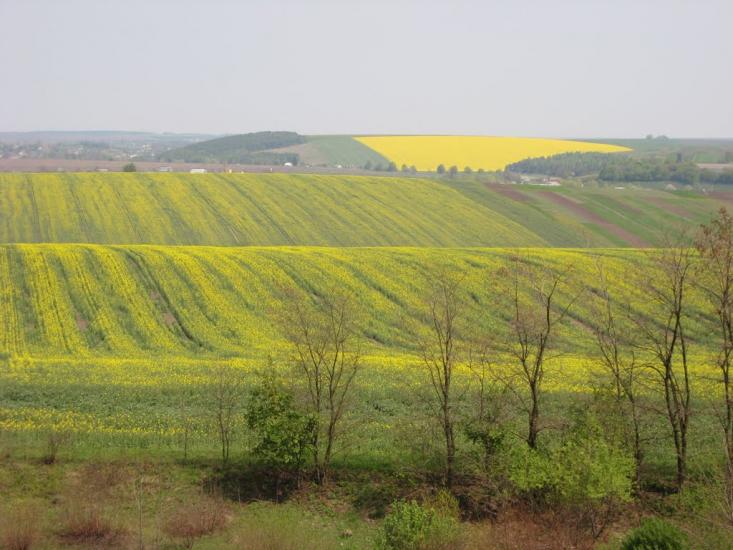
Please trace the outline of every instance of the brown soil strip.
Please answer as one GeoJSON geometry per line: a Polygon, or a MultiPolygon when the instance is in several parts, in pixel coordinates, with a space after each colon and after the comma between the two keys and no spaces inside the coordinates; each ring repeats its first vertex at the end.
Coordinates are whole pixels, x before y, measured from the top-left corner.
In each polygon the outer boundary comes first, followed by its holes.
{"type": "MultiPolygon", "coordinates": [[[[203,168],[210,172],[225,173],[230,170],[235,173],[239,172],[252,173],[277,173],[359,175],[390,177],[425,177],[431,174],[421,173],[414,175],[398,172],[377,172],[345,167],[340,169],[328,166],[316,166],[308,167],[299,165],[291,167],[276,165],[254,165],[215,163],[171,163],[147,161],[134,161],[138,172],[156,172],[163,167],[167,167],[173,172],[188,172],[194,168],[203,168]]],[[[131,161],[82,160],[70,159],[0,159],[0,172],[93,172],[101,170],[106,170],[110,172],[121,172],[124,165],[131,161]]]]}
{"type": "Polygon", "coordinates": [[[716,199],[727,202],[733,202],[733,191],[715,191],[710,193],[709,193],[708,197],[716,199]]]}
{"type": "Polygon", "coordinates": [[[289,153],[298,154],[301,163],[312,165],[326,165],[330,164],[329,160],[325,157],[315,143],[302,143],[285,147],[270,149],[264,152],[281,153],[289,153]]]}
{"type": "Polygon", "coordinates": [[[486,183],[486,187],[490,190],[502,195],[513,200],[520,202],[528,202],[532,200],[532,198],[525,194],[517,190],[506,185],[500,185],[496,184],[486,183]]]}
{"type": "Polygon", "coordinates": [[[77,327],[79,331],[83,332],[87,330],[89,323],[89,322],[80,315],[77,313],[75,318],[77,327]]]}
{"type": "Polygon", "coordinates": [[[684,218],[690,218],[690,212],[685,208],[681,206],[671,203],[669,200],[662,197],[649,197],[648,200],[654,205],[664,210],[668,211],[684,218]]]}
{"type": "Polygon", "coordinates": [[[604,219],[584,206],[560,194],[550,191],[542,191],[549,200],[567,209],[584,221],[593,223],[605,229],[617,237],[623,240],[634,247],[646,247],[650,245],[647,242],[626,230],[604,219]]]}

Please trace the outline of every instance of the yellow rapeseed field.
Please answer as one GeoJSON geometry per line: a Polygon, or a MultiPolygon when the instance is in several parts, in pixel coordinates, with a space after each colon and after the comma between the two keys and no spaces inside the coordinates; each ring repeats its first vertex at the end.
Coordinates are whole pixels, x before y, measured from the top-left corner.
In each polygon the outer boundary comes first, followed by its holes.
{"type": "Polygon", "coordinates": [[[473,169],[502,170],[509,164],[528,158],[539,157],[571,152],[596,152],[611,153],[629,151],[629,148],[608,144],[554,139],[480,136],[372,136],[354,137],[358,141],[371,148],[398,165],[414,166],[420,171],[434,171],[440,163],[448,167],[454,165],[463,170],[466,166],[473,169]]]}

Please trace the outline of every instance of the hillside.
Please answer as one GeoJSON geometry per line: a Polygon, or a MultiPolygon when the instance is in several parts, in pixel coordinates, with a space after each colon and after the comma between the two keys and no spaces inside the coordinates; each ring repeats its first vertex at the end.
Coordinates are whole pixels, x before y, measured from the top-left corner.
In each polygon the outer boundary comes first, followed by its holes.
{"type": "Polygon", "coordinates": [[[0,175],[0,242],[72,242],[216,245],[281,245],[286,244],[332,246],[412,245],[423,246],[526,246],[543,244],[543,239],[501,215],[490,211],[445,185],[428,180],[368,177],[342,177],[313,175],[115,174],[38,174],[26,175],[0,175]]]}
{"type": "Polygon", "coordinates": [[[668,226],[703,223],[716,210],[733,199],[727,191],[711,197],[680,191],[608,187],[583,189],[489,184],[480,179],[450,179],[272,174],[6,174],[0,175],[0,243],[81,242],[106,244],[243,245],[392,246],[646,246],[659,244],[668,226]]]}
{"type": "Polygon", "coordinates": [[[213,162],[255,164],[281,164],[285,162],[298,163],[298,155],[291,153],[284,153],[270,152],[268,150],[286,147],[304,143],[306,138],[294,132],[276,132],[268,131],[228,136],[198,142],[160,154],[160,160],[171,162],[179,161],[186,162],[213,162]]]}
{"type": "Polygon", "coordinates": [[[414,166],[421,171],[434,171],[439,164],[447,166],[455,165],[462,169],[467,166],[474,169],[501,170],[509,164],[528,158],[546,156],[569,152],[627,152],[631,150],[625,146],[597,142],[553,139],[476,136],[355,136],[341,135],[303,136],[293,132],[271,132],[267,131],[227,136],[195,143],[165,152],[158,158],[167,162],[211,162],[272,165],[288,163],[316,166],[334,166],[357,167],[381,165],[385,167],[392,161],[398,166],[414,166]]]}
{"type": "MultiPolygon", "coordinates": [[[[295,286],[317,294],[335,286],[352,291],[362,304],[364,335],[370,354],[397,356],[415,351],[415,342],[419,340],[421,311],[426,294],[425,275],[439,268],[460,271],[465,294],[472,297],[466,315],[472,319],[471,330],[487,329],[491,334],[507,327],[503,307],[502,285],[507,281],[502,271],[517,251],[497,249],[465,249],[373,248],[351,249],[323,248],[240,248],[68,245],[3,245],[0,249],[0,276],[3,280],[0,349],[13,356],[66,357],[76,361],[97,356],[133,358],[189,356],[260,358],[283,347],[272,321],[272,309],[279,307],[278,287],[295,286]]],[[[598,286],[596,257],[602,254],[608,274],[623,292],[636,292],[629,274],[632,262],[645,261],[645,255],[637,251],[564,251],[540,249],[523,251],[522,256],[555,268],[573,264],[578,288],[585,288],[588,296],[564,325],[564,338],[574,344],[569,350],[577,355],[592,346],[592,335],[588,328],[592,290],[598,286]]]]}

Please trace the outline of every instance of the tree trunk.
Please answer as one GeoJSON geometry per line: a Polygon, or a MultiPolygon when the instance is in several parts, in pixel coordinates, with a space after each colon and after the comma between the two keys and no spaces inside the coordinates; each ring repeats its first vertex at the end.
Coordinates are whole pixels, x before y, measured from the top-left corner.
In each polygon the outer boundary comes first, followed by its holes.
{"type": "Polygon", "coordinates": [[[538,431],[539,409],[536,387],[533,385],[531,388],[531,398],[532,400],[529,415],[529,428],[527,442],[530,448],[536,449],[537,443],[538,431]]]}
{"type": "Polygon", "coordinates": [[[677,450],[677,485],[678,491],[682,490],[686,480],[687,472],[687,468],[686,459],[687,449],[686,426],[683,424],[680,428],[679,446],[677,450]]]}
{"type": "Polygon", "coordinates": [[[631,411],[631,420],[633,431],[633,447],[635,464],[634,477],[634,491],[638,493],[641,486],[641,471],[644,457],[643,453],[641,437],[641,428],[640,413],[637,401],[635,395],[627,391],[627,398],[629,402],[631,411]]]}
{"type": "Polygon", "coordinates": [[[453,475],[455,455],[455,446],[453,426],[452,422],[449,417],[445,417],[444,430],[446,441],[446,472],[445,470],[446,486],[451,489],[453,482],[453,475]]]}

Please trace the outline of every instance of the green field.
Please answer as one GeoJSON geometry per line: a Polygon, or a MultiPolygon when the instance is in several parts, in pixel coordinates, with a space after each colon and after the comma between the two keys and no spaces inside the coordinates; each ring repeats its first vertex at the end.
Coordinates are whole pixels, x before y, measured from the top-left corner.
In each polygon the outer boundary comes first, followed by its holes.
{"type": "MultiPolygon", "coordinates": [[[[341,165],[347,167],[364,167],[369,161],[373,165],[381,164],[385,169],[389,163],[387,159],[372,149],[355,140],[352,136],[334,135],[321,135],[317,136],[307,136],[307,142],[313,144],[321,155],[326,159],[329,165],[341,165]]],[[[308,163],[312,163],[308,156],[304,155],[301,162],[308,163]]]]}
{"type": "Polygon", "coordinates": [[[233,174],[0,174],[0,243],[75,243],[246,246],[292,245],[305,246],[419,246],[442,247],[480,246],[489,247],[520,246],[652,246],[660,243],[668,228],[681,224],[695,225],[702,222],[726,202],[694,193],[644,188],[560,188],[493,184],[477,179],[428,179],[385,177],[257,174],[233,174]]]}

